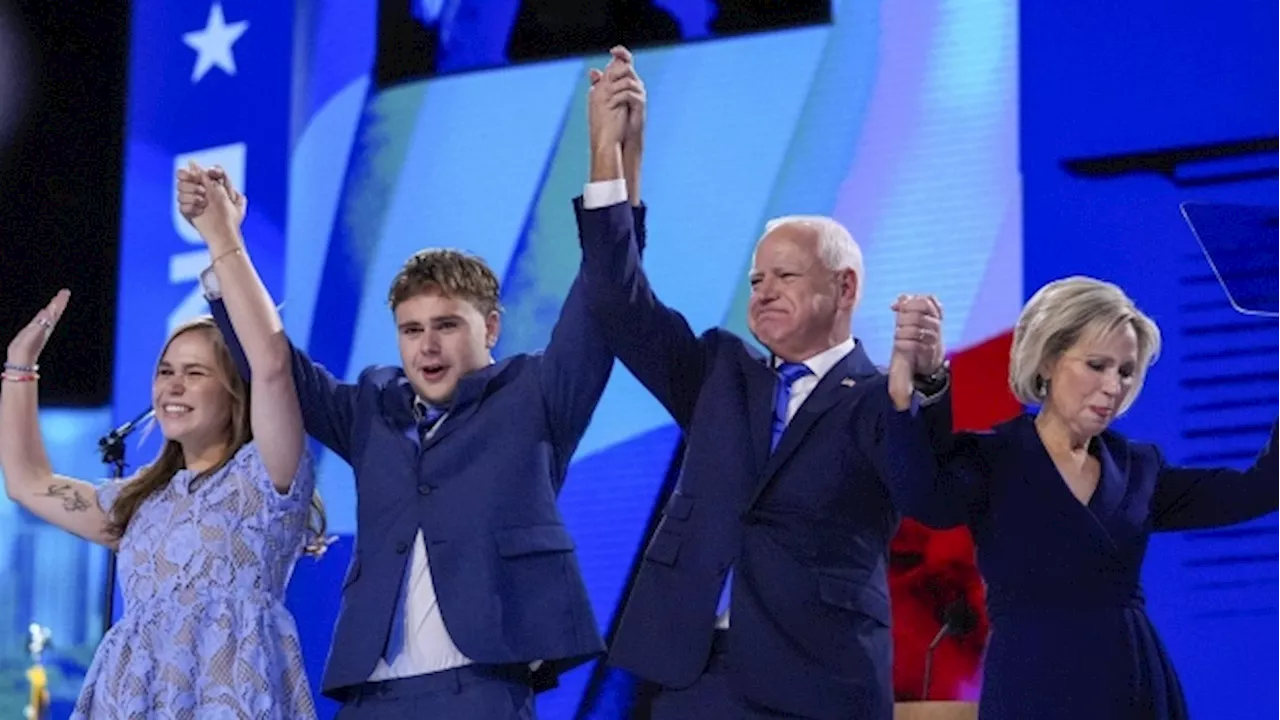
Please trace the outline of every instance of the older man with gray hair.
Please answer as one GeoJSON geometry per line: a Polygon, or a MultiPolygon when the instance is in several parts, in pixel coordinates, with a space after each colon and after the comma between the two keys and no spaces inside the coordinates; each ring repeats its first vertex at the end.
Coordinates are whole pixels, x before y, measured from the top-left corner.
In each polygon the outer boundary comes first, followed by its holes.
{"type": "MultiPolygon", "coordinates": [[[[718,327],[696,336],[682,316],[657,299],[640,264],[618,147],[592,145],[590,194],[581,216],[585,287],[593,315],[615,354],[670,412],[686,436],[681,476],[648,547],[611,647],[610,662],[662,686],[652,709],[656,720],[795,717],[839,720],[892,717],[890,606],[886,573],[887,550],[901,518],[931,490],[933,477],[911,477],[881,445],[886,426],[918,412],[939,432],[949,432],[948,385],[941,335],[941,309],[932,297],[902,297],[893,307],[898,319],[890,377],[915,398],[894,405],[885,377],[850,332],[865,280],[861,252],[848,231],[830,217],[792,216],[770,222],[756,248],[750,275],[749,329],[770,354],[764,358],[740,337],[718,327]]],[[[589,125],[643,122],[645,93],[627,52],[619,48],[604,73],[593,73],[589,125]]]]}

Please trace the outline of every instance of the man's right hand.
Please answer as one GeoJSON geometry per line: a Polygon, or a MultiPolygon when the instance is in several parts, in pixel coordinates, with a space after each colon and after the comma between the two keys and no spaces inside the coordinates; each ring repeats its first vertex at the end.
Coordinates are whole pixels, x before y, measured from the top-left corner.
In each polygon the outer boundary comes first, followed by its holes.
{"type": "Polygon", "coordinates": [[[613,77],[618,63],[616,59],[611,61],[604,71],[592,67],[588,72],[590,85],[588,99],[588,127],[592,153],[606,152],[620,147],[626,129],[627,111],[625,104],[617,102],[614,97],[616,82],[613,77]]]}
{"type": "Polygon", "coordinates": [[[618,87],[615,91],[616,98],[625,104],[627,110],[624,136],[622,140],[624,155],[631,156],[639,156],[643,147],[643,133],[646,119],[647,97],[644,86],[635,69],[633,56],[627,48],[618,45],[611,50],[612,59],[604,74],[613,78],[618,87]]]}
{"type": "Polygon", "coordinates": [[[626,103],[626,127],[622,142],[623,169],[627,187],[629,203],[638,207],[641,203],[641,168],[643,156],[644,131],[647,115],[647,95],[643,82],[636,72],[632,55],[626,48],[619,46],[612,50],[613,60],[605,74],[613,73],[621,81],[625,81],[625,87],[616,94],[626,103]]]}
{"type": "Polygon", "coordinates": [[[590,88],[588,100],[588,123],[591,148],[591,181],[604,181],[622,178],[622,146],[629,129],[629,107],[643,100],[643,88],[630,63],[630,53],[620,46],[612,50],[612,59],[604,71],[594,68],[589,71],[590,88]]]}

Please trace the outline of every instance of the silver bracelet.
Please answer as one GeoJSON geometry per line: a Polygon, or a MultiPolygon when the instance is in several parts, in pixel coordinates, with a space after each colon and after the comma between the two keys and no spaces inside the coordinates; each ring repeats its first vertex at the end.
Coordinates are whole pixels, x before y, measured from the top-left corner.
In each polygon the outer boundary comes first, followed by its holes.
{"type": "Polygon", "coordinates": [[[3,365],[3,369],[23,373],[36,373],[39,369],[39,364],[34,364],[29,366],[12,363],[6,361],[3,365]]]}

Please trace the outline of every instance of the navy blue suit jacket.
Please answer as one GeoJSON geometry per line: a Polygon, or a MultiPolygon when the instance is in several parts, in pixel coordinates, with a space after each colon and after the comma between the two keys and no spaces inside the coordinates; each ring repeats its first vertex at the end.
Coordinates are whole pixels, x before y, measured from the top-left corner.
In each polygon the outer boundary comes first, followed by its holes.
{"type": "MultiPolygon", "coordinates": [[[[581,275],[575,278],[545,352],[509,357],[461,379],[447,417],[420,449],[408,435],[416,425],[412,407],[415,395],[401,367],[365,368],[354,383],[341,382],[295,347],[292,367],[307,432],[354,467],[357,498],[356,548],[342,589],[342,604],[323,681],[325,695],[366,681],[383,652],[393,616],[398,589],[418,529],[423,532],[442,617],[452,640],[467,657],[486,664],[544,662],[534,679],[541,689],[553,685],[556,674],[604,652],[603,642],[581,578],[572,540],[555,505],[569,464],[610,375],[614,359],[588,313],[581,275]]],[[[248,371],[221,302],[211,308],[243,371],[248,371]]],[[[635,209],[635,224],[643,227],[643,209],[635,209]]]]}
{"type": "MultiPolygon", "coordinates": [[[[881,444],[884,425],[894,415],[885,380],[859,345],[823,378],[788,425],[775,452],[769,453],[776,376],[762,357],[737,336],[718,328],[697,337],[680,314],[664,306],[654,295],[642,270],[625,206],[582,212],[585,287],[592,312],[616,355],[671,413],[687,439],[679,482],[648,545],[610,651],[609,662],[669,688],[685,688],[696,681],[708,665],[719,593],[728,568],[734,566],[727,664],[735,690],[756,703],[809,718],[890,718],[892,711],[890,608],[886,571],[888,548],[903,512],[917,501],[914,484],[886,482],[905,473],[885,468],[894,461],[881,444]]],[[[949,402],[944,399],[923,413],[950,431],[949,402]]]]}

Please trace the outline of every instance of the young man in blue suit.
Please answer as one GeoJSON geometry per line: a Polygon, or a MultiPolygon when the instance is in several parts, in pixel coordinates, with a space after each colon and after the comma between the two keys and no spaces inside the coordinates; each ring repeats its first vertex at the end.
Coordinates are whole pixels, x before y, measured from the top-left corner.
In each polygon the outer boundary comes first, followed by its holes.
{"type": "MultiPolygon", "coordinates": [[[[891,403],[887,382],[849,331],[863,285],[862,255],[846,230],[830,218],[796,217],[772,221],[754,253],[748,327],[771,354],[762,358],[742,339],[718,327],[696,336],[682,316],[659,301],[641,267],[629,210],[620,202],[581,213],[585,298],[615,354],[670,412],[686,436],[681,477],[650,540],[610,649],[610,662],[662,686],[652,706],[655,720],[746,718],[890,719],[892,713],[890,608],[886,569],[889,544],[903,512],[910,512],[932,485],[932,478],[905,479],[881,443],[885,426],[902,418],[891,403]]],[[[941,309],[931,297],[903,297],[894,305],[898,322],[891,373],[918,391],[914,403],[941,432],[950,431],[948,379],[941,340],[941,309]]],[[[625,50],[615,49],[616,62],[592,91],[592,110],[627,104],[631,123],[643,120],[644,90],[625,50]]],[[[615,183],[617,197],[625,196],[623,169],[615,151],[592,148],[591,181],[615,183]]],[[[590,113],[593,122],[620,122],[601,110],[590,113]]]]}
{"type": "MultiPolygon", "coordinates": [[[[294,347],[292,367],[307,432],[354,467],[358,505],[355,552],[342,590],[343,603],[323,681],[323,693],[343,702],[343,720],[418,718],[489,720],[534,718],[534,691],[553,685],[558,674],[604,651],[568,534],[555,504],[568,466],[609,377],[613,358],[588,313],[581,276],[575,278],[545,352],[496,360],[490,354],[501,328],[499,280],[481,259],[452,250],[430,249],[411,256],[392,283],[389,296],[403,366],[366,368],[354,382],[342,382],[294,347]]],[[[629,179],[639,180],[639,144],[625,144],[624,128],[614,126],[615,134],[596,138],[625,156],[629,179]]],[[[235,355],[240,354],[215,288],[206,283],[206,295],[235,355]]],[[[191,175],[179,174],[179,190],[187,205],[201,206],[191,175]]],[[[643,231],[644,219],[637,195],[628,198],[627,224],[643,231]]]]}

